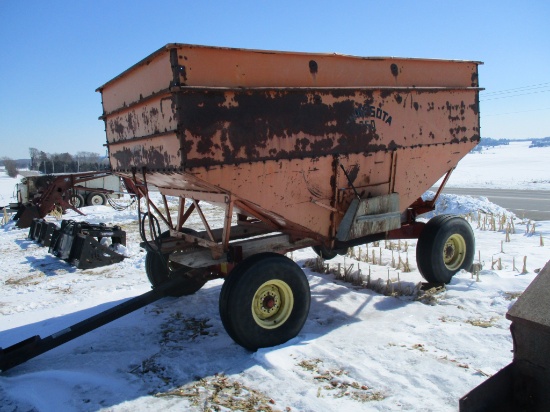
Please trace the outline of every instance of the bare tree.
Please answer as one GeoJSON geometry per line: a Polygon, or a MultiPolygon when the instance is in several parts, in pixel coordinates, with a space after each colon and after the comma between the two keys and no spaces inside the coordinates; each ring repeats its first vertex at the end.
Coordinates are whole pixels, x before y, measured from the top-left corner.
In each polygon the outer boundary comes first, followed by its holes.
{"type": "Polygon", "coordinates": [[[81,151],[76,154],[75,158],[78,164],[78,171],[97,170],[100,158],[100,154],[93,152],[89,152],[81,151]]]}
{"type": "Polygon", "coordinates": [[[50,160],[52,167],[52,173],[55,173],[55,162],[57,158],[58,154],[54,153],[55,154],[48,154],[48,159],[50,160]]]}
{"type": "Polygon", "coordinates": [[[37,163],[39,158],[40,152],[37,148],[31,148],[33,147],[29,148],[29,153],[31,161],[31,165],[30,168],[31,170],[35,170],[39,165],[37,163]]]}
{"type": "Polygon", "coordinates": [[[47,172],[47,166],[48,154],[42,151],[40,151],[39,156],[39,166],[38,170],[40,171],[40,167],[43,167],[43,171],[45,175],[47,172]]]}
{"type": "Polygon", "coordinates": [[[18,174],[18,170],[16,165],[16,161],[8,157],[3,157],[2,160],[7,173],[9,177],[15,178],[18,174]]]}
{"type": "Polygon", "coordinates": [[[57,159],[60,165],[61,170],[64,172],[69,172],[74,171],[73,168],[73,156],[66,152],[62,153],[57,156],[57,159]]]}

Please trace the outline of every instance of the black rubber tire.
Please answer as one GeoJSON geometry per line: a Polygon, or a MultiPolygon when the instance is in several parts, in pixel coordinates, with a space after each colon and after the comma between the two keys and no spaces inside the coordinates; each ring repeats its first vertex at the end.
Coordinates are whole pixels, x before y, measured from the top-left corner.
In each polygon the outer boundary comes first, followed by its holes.
{"type": "Polygon", "coordinates": [[[69,199],[69,203],[74,207],[78,209],[79,208],[83,207],[85,204],[83,196],[77,193],[73,194],[72,194],[69,199]]]}
{"type": "Polygon", "coordinates": [[[326,260],[330,260],[339,255],[346,255],[348,252],[348,248],[337,249],[331,250],[327,248],[323,245],[315,245],[317,246],[312,246],[313,251],[320,257],[326,260]]]}
{"type": "MultiPolygon", "coordinates": [[[[193,274],[197,275],[195,271],[200,269],[193,270],[193,269],[173,262],[167,267],[169,253],[162,256],[158,253],[153,251],[147,251],[145,259],[145,268],[147,277],[153,288],[158,286],[171,279],[178,277],[184,277],[188,280],[182,283],[181,287],[171,290],[167,295],[177,297],[194,294],[203,287],[207,280],[199,276],[192,276],[193,274]]],[[[162,239],[170,237],[170,231],[165,231],[160,236],[162,239]]],[[[182,232],[191,234],[196,233],[195,230],[184,228],[182,232]]]]}
{"type": "Polygon", "coordinates": [[[106,203],[106,196],[102,193],[94,192],[92,192],[87,195],[86,202],[87,206],[92,206],[105,205],[106,203]]]}
{"type": "Polygon", "coordinates": [[[423,277],[429,282],[438,283],[449,283],[454,275],[462,269],[469,270],[473,262],[475,251],[475,238],[470,224],[460,217],[451,215],[440,215],[431,219],[423,229],[418,240],[416,251],[416,256],[418,268],[423,277]],[[445,257],[449,260],[447,264],[445,257]]]}
{"type": "MultiPolygon", "coordinates": [[[[311,302],[309,284],[304,273],[296,263],[282,255],[266,252],[249,257],[236,266],[230,273],[223,284],[219,301],[219,311],[222,322],[229,336],[238,344],[249,350],[254,351],[260,348],[280,345],[297,336],[307,319],[311,302]],[[263,319],[259,319],[254,313],[253,305],[255,296],[268,285],[281,285],[285,288],[285,292],[275,287],[280,293],[280,305],[275,304],[276,313],[263,319]],[[277,324],[274,320],[286,311],[287,315],[281,319],[281,323],[277,324]]],[[[269,311],[272,306],[267,307],[263,305],[257,305],[269,311]]],[[[256,302],[260,303],[259,296],[256,302]]],[[[267,296],[262,302],[266,302],[267,296]]]]}

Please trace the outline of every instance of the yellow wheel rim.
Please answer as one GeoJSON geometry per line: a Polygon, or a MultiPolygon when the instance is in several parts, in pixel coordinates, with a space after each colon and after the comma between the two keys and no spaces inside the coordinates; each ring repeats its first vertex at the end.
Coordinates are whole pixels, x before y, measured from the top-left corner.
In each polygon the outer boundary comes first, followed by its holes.
{"type": "Polygon", "coordinates": [[[254,295],[252,303],[252,311],[253,317],[256,323],[263,328],[268,329],[274,329],[282,325],[289,317],[292,311],[294,303],[293,293],[289,285],[285,281],[275,279],[266,282],[259,287],[254,295]]]}
{"type": "Polygon", "coordinates": [[[449,237],[445,243],[443,250],[443,255],[444,263],[448,270],[455,271],[453,270],[458,270],[463,263],[465,258],[466,252],[466,241],[462,236],[458,234],[454,234],[449,237]]]}

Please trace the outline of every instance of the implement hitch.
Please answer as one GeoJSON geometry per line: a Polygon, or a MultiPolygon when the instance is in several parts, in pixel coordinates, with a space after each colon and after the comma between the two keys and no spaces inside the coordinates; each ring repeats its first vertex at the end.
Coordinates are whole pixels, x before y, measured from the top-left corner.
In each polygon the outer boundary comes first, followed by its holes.
{"type": "Polygon", "coordinates": [[[122,303],[44,338],[37,335],[29,338],[4,349],[0,347],[0,372],[4,372],[37,356],[115,320],[158,300],[169,295],[170,291],[181,286],[181,284],[186,282],[186,278],[180,278],[171,280],[156,287],[152,290],[122,303]]]}
{"type": "Polygon", "coordinates": [[[28,238],[35,241],[43,246],[49,246],[49,253],[64,260],[80,269],[89,269],[121,262],[125,256],[116,252],[117,245],[126,245],[126,233],[118,226],[109,227],[103,224],[92,224],[85,222],[77,222],[70,220],[63,220],[59,229],[54,223],[49,223],[42,219],[34,219],[29,229],[28,238]],[[107,246],[104,242],[107,238],[111,238],[111,245],[107,246]]]}
{"type": "Polygon", "coordinates": [[[90,224],[86,222],[76,222],[68,220],[63,220],[58,236],[53,236],[49,251],[53,255],[68,262],[80,269],[88,269],[120,262],[124,259],[124,256],[119,254],[109,247],[105,246],[101,243],[102,239],[111,237],[113,248],[117,244],[126,245],[126,233],[118,226],[108,227],[103,224],[90,224]]]}

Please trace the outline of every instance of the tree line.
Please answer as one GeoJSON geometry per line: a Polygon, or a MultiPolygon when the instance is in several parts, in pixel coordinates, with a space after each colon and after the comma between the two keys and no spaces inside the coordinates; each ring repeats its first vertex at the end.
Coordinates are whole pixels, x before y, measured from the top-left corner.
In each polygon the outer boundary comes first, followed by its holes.
{"type": "Polygon", "coordinates": [[[80,151],[73,155],[66,153],[47,153],[35,148],[29,148],[30,160],[30,169],[42,172],[46,174],[55,173],[72,173],[86,171],[93,171],[102,170],[108,168],[109,166],[98,153],[92,152],[80,151]]]}
{"type": "Polygon", "coordinates": [[[96,171],[108,169],[109,165],[107,160],[99,154],[94,152],[79,151],[74,155],[67,153],[48,153],[35,148],[29,148],[30,162],[26,159],[14,160],[8,157],[4,157],[0,158],[0,165],[3,165],[9,177],[17,177],[20,168],[28,168],[45,174],[60,173],[73,173],[89,171],[96,171]]]}

